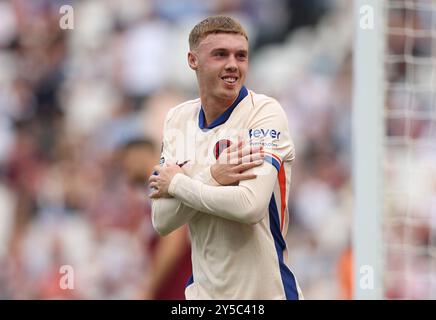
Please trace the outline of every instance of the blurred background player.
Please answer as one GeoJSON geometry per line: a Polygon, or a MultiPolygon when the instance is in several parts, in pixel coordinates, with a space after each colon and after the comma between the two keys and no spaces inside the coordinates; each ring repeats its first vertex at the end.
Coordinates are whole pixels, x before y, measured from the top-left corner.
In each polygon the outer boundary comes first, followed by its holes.
{"type": "MultiPolygon", "coordinates": [[[[184,289],[185,281],[191,273],[190,244],[186,227],[177,230],[167,237],[160,237],[158,234],[149,241],[145,241],[144,250],[150,251],[150,266],[148,272],[144,274],[143,286],[139,289],[137,298],[142,299],[184,299],[184,289]]],[[[152,168],[159,157],[158,151],[150,140],[140,139],[130,141],[120,149],[120,158],[127,181],[135,188],[142,199],[148,192],[148,188],[144,182],[152,172],[152,168]]],[[[148,197],[146,197],[147,204],[146,217],[145,228],[150,225],[150,203],[148,197]]]]}

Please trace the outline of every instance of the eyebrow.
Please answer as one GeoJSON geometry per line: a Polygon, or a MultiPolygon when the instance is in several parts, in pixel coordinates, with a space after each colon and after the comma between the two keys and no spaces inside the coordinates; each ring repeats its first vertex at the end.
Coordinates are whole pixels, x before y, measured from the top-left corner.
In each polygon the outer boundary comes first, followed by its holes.
{"type": "MultiPolygon", "coordinates": [[[[211,50],[211,53],[222,51],[231,51],[230,49],[226,48],[215,48],[211,50]]],[[[248,51],[244,49],[239,49],[241,50],[236,50],[236,53],[242,53],[248,55],[248,51]]]]}

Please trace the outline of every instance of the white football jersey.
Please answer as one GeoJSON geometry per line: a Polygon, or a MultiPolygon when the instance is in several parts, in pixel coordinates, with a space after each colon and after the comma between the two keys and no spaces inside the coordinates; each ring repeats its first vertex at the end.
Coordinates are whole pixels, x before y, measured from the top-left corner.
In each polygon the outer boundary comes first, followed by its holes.
{"type": "Polygon", "coordinates": [[[171,161],[182,166],[185,174],[177,174],[170,183],[169,192],[173,197],[153,200],[153,225],[160,234],[165,235],[184,224],[188,224],[191,238],[193,275],[188,281],[185,293],[187,299],[301,299],[302,295],[295,278],[286,263],[286,247],[285,238],[288,226],[287,202],[291,178],[291,164],[294,158],[294,148],[289,132],[286,115],[278,102],[270,97],[255,93],[243,86],[236,101],[217,119],[206,127],[200,99],[188,101],[170,110],[165,121],[161,164],[171,161]],[[255,179],[242,181],[236,186],[221,186],[210,176],[210,168],[223,150],[241,138],[253,145],[263,145],[266,155],[264,164],[251,170],[258,175],[255,179]]]}

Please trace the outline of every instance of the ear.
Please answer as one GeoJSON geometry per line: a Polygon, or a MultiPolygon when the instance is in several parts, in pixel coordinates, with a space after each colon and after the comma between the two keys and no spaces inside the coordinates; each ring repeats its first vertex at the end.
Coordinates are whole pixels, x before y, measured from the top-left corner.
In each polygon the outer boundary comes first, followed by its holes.
{"type": "Polygon", "coordinates": [[[188,53],[188,63],[191,69],[196,70],[197,70],[198,66],[198,58],[194,52],[190,51],[188,53]]]}

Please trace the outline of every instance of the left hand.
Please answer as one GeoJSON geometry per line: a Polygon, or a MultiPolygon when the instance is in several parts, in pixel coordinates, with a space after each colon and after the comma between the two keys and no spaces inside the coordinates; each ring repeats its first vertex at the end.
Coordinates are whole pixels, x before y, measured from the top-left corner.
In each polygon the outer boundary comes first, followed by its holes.
{"type": "Polygon", "coordinates": [[[168,194],[168,189],[173,177],[178,173],[183,173],[182,169],[178,164],[169,163],[164,166],[157,165],[153,168],[159,175],[151,175],[149,179],[149,187],[156,189],[150,194],[150,198],[154,199],[161,198],[166,197],[164,198],[169,198],[172,196],[168,194]]]}

